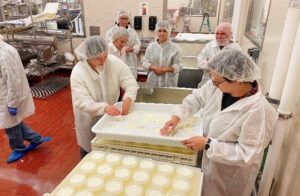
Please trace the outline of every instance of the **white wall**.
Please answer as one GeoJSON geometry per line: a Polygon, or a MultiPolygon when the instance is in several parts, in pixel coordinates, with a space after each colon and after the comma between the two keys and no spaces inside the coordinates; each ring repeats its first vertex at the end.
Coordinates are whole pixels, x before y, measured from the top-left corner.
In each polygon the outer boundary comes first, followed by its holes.
{"type": "Polygon", "coordinates": [[[168,7],[167,5],[168,9],[180,9],[178,8],[184,5],[187,5],[188,1],[189,0],[168,0],[168,7]]]}
{"type": "MultiPolygon", "coordinates": [[[[138,15],[138,5],[139,1],[131,0],[83,0],[84,13],[84,17],[86,37],[90,36],[89,26],[100,26],[100,35],[105,37],[107,30],[115,24],[117,10],[127,10],[131,12],[131,25],[133,28],[133,17],[138,15]]],[[[157,16],[158,21],[162,20],[163,8],[163,1],[150,1],[148,0],[149,4],[149,15],[157,16]]],[[[150,36],[155,37],[154,31],[148,30],[148,16],[143,16],[142,26],[142,30],[136,32],[140,35],[146,36],[150,36]]],[[[71,52],[70,48],[70,44],[68,40],[58,40],[58,48],[59,54],[64,54],[62,53],[66,51],[71,52]]],[[[73,37],[73,47],[74,49],[86,38],[81,38],[73,37]]],[[[143,2],[147,2],[147,0],[143,0],[143,2]]]]}
{"type": "MultiPolygon", "coordinates": [[[[280,157],[277,163],[279,164],[275,174],[275,182],[273,191],[271,195],[274,196],[281,196],[285,195],[294,196],[298,196],[300,192],[300,174],[299,170],[300,166],[300,117],[299,119],[300,111],[300,97],[296,88],[295,91],[295,95],[298,101],[294,108],[293,115],[291,122],[291,130],[281,130],[286,132],[286,136],[281,150],[280,157]]],[[[288,1],[284,0],[273,0],[271,3],[270,11],[263,44],[262,49],[258,63],[262,71],[262,77],[261,82],[264,92],[268,92],[272,78],[276,58],[286,16],[288,7],[288,1]]],[[[255,46],[243,35],[242,43],[242,47],[245,51],[249,48],[255,46]]]]}
{"type": "MultiPolygon", "coordinates": [[[[88,37],[90,35],[89,30],[89,26],[100,26],[100,35],[105,37],[107,30],[115,24],[116,14],[119,9],[123,10],[127,10],[131,12],[131,25],[133,28],[133,17],[138,15],[138,6],[140,1],[130,0],[84,0],[83,3],[84,3],[85,25],[85,29],[88,37]]],[[[142,0],[149,2],[149,15],[157,16],[158,21],[162,19],[163,9],[163,1],[158,1],[142,0]]],[[[148,16],[143,16],[142,26],[142,30],[136,32],[140,35],[147,36],[154,36],[154,32],[148,30],[148,16]]]]}

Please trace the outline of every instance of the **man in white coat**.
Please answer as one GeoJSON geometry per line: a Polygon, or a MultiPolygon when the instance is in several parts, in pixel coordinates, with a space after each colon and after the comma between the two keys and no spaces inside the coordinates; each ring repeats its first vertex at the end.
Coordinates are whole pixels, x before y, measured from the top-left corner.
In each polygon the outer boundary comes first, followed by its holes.
{"type": "Polygon", "coordinates": [[[217,27],[215,31],[215,35],[216,39],[211,41],[205,45],[205,46],[200,53],[197,60],[197,67],[201,69],[204,69],[204,73],[201,81],[198,85],[198,87],[200,87],[206,83],[210,78],[209,77],[209,71],[206,70],[208,61],[215,55],[220,52],[220,51],[228,48],[232,48],[241,50],[240,46],[235,42],[231,39],[232,33],[232,31],[231,24],[227,22],[221,22],[217,27]]]}
{"type": "Polygon", "coordinates": [[[38,133],[34,131],[23,122],[24,119],[32,115],[35,109],[34,104],[24,69],[24,68],[19,55],[16,49],[10,45],[6,43],[0,38],[0,95],[0,128],[4,128],[7,136],[9,140],[9,144],[12,151],[7,160],[7,164],[21,159],[28,151],[33,150],[43,143],[51,140],[51,137],[43,137],[38,133]],[[31,143],[27,148],[23,142],[25,140],[31,143]]]}
{"type": "Polygon", "coordinates": [[[129,11],[123,10],[118,10],[116,20],[117,24],[109,29],[106,34],[106,40],[108,45],[112,40],[112,33],[120,27],[122,27],[126,29],[128,33],[128,41],[125,47],[126,47],[125,52],[126,50],[127,59],[128,57],[127,63],[129,67],[137,69],[138,63],[137,59],[137,55],[139,52],[141,44],[140,40],[138,36],[138,35],[134,29],[130,27],[129,23],[130,19],[130,15],[129,11]]]}
{"type": "Polygon", "coordinates": [[[75,51],[77,57],[79,61],[72,70],[71,77],[71,88],[73,109],[75,118],[75,125],[77,140],[80,147],[80,154],[82,159],[91,149],[91,140],[96,136],[91,130],[92,126],[105,114],[114,116],[119,115],[128,115],[131,105],[135,100],[138,88],[138,85],[128,66],[118,58],[112,55],[108,55],[108,49],[106,41],[99,36],[92,36],[88,38],[77,47],[75,51]],[[122,107],[121,109],[114,106],[113,104],[117,102],[120,95],[120,87],[125,91],[122,107]]]}
{"type": "Polygon", "coordinates": [[[202,196],[249,196],[254,187],[254,183],[258,173],[264,150],[271,138],[277,121],[278,115],[274,108],[269,104],[261,90],[261,88],[257,81],[259,78],[259,68],[247,55],[236,49],[227,49],[219,53],[210,60],[207,66],[210,72],[211,80],[199,89],[194,90],[192,94],[186,97],[181,105],[175,109],[172,117],[161,130],[161,135],[168,135],[174,131],[176,126],[180,120],[184,120],[201,109],[202,109],[201,118],[203,125],[203,136],[196,136],[182,141],[182,143],[191,149],[196,151],[203,150],[202,169],[204,174],[203,183],[202,196]]]}

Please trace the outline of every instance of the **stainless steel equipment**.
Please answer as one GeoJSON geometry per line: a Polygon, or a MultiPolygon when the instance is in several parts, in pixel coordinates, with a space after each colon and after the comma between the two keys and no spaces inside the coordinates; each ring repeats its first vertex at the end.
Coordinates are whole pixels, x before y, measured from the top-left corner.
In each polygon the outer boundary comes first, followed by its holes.
{"type": "Polygon", "coordinates": [[[191,94],[193,89],[189,88],[170,88],[158,87],[154,87],[152,93],[143,93],[141,92],[145,92],[144,89],[139,90],[137,95],[136,102],[155,103],[175,104],[181,104],[183,99],[188,95],[191,94]]]}

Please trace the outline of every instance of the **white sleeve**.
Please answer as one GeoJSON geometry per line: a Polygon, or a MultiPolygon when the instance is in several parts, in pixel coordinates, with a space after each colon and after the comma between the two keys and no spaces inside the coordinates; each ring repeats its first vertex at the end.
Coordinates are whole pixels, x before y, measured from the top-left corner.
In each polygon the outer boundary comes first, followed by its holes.
{"type": "MultiPolygon", "coordinates": [[[[225,164],[232,165],[241,166],[248,165],[252,164],[260,158],[261,154],[265,147],[264,141],[266,136],[266,128],[264,125],[267,118],[265,113],[263,109],[258,108],[252,111],[250,111],[244,116],[242,116],[244,122],[243,122],[239,132],[237,129],[240,134],[238,138],[237,143],[232,143],[220,141],[216,139],[212,139],[210,147],[206,152],[207,155],[211,160],[225,164]]],[[[266,141],[269,142],[270,138],[266,141]]]]}
{"type": "Polygon", "coordinates": [[[18,65],[18,63],[22,63],[18,54],[13,56],[5,54],[1,56],[4,58],[0,60],[2,65],[1,68],[1,72],[3,76],[4,80],[6,80],[7,90],[7,103],[8,107],[17,108],[19,105],[21,101],[22,96],[21,94],[22,90],[19,88],[22,88],[22,83],[21,78],[22,80],[21,74],[25,74],[25,71],[24,73],[20,73],[20,67],[23,67],[23,65],[18,65]]]}
{"type": "Polygon", "coordinates": [[[202,50],[198,56],[197,61],[197,66],[198,68],[202,68],[207,67],[207,63],[211,57],[210,52],[209,54],[210,47],[209,49],[210,45],[208,43],[202,50]]]}
{"type": "Polygon", "coordinates": [[[175,108],[176,109],[172,112],[172,116],[175,115],[179,117],[182,120],[186,119],[193,114],[197,112],[204,106],[205,100],[204,96],[205,90],[207,85],[206,85],[199,89],[193,90],[192,94],[189,95],[185,98],[184,99],[181,105],[175,108]]]}
{"type": "Polygon", "coordinates": [[[147,48],[146,49],[145,54],[143,58],[143,62],[142,67],[143,67],[145,71],[149,71],[149,68],[152,63],[151,60],[152,60],[151,56],[152,58],[152,44],[149,44],[147,48]]]}
{"type": "Polygon", "coordinates": [[[126,99],[128,96],[133,102],[136,100],[137,90],[139,89],[139,85],[137,83],[135,78],[130,70],[126,64],[122,62],[119,63],[125,64],[121,67],[119,78],[119,81],[121,88],[125,90],[125,95],[124,93],[123,99],[126,99]]]}
{"type": "Polygon", "coordinates": [[[175,47],[176,52],[175,53],[173,57],[172,56],[173,63],[172,61],[173,65],[174,71],[173,73],[177,73],[181,71],[182,70],[181,57],[181,52],[179,48],[175,47]]]}
{"type": "Polygon", "coordinates": [[[96,102],[91,96],[88,89],[87,88],[85,83],[82,79],[83,75],[73,72],[72,71],[71,78],[71,87],[73,103],[80,110],[96,116],[99,116],[104,114],[104,110],[107,105],[109,105],[108,103],[104,102],[96,102]]]}
{"type": "Polygon", "coordinates": [[[113,27],[111,28],[107,31],[105,39],[108,45],[112,40],[112,37],[113,27]]]}
{"type": "Polygon", "coordinates": [[[134,51],[132,51],[136,54],[138,54],[140,49],[141,43],[139,38],[135,30],[132,29],[132,31],[134,34],[134,42],[133,46],[132,46],[134,51]]]}

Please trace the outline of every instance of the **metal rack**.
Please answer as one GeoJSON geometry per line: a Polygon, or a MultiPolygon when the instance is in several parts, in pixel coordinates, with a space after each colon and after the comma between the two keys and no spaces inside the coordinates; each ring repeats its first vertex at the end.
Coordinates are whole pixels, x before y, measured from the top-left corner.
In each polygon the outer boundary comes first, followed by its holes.
{"type": "MultiPolygon", "coordinates": [[[[56,16],[48,20],[34,21],[32,9],[33,5],[32,0],[28,0],[27,3],[22,3],[23,8],[27,6],[27,14],[18,14],[18,10],[14,10],[13,15],[8,15],[7,6],[8,1],[1,5],[0,9],[4,19],[0,24],[1,27],[0,32],[5,33],[4,40],[14,46],[18,50],[24,65],[25,71],[29,80],[33,78],[39,77],[41,82],[31,87],[33,96],[40,98],[45,98],[51,95],[65,86],[69,84],[69,78],[58,78],[54,76],[46,79],[44,76],[50,73],[54,73],[59,68],[63,65],[64,61],[59,58],[57,54],[56,45],[57,39],[61,38],[70,40],[71,51],[73,51],[72,40],[72,25],[70,25],[71,28],[63,30],[55,29],[48,29],[49,23],[58,21],[56,16]],[[8,19],[20,19],[18,20],[6,20],[8,19]],[[26,25],[26,23],[29,19],[30,23],[26,25]]],[[[68,13],[65,17],[70,24],[70,22],[68,13]]],[[[14,7],[18,7],[19,3],[14,7]]],[[[66,2],[67,7],[68,9],[68,4],[66,2]]]]}

